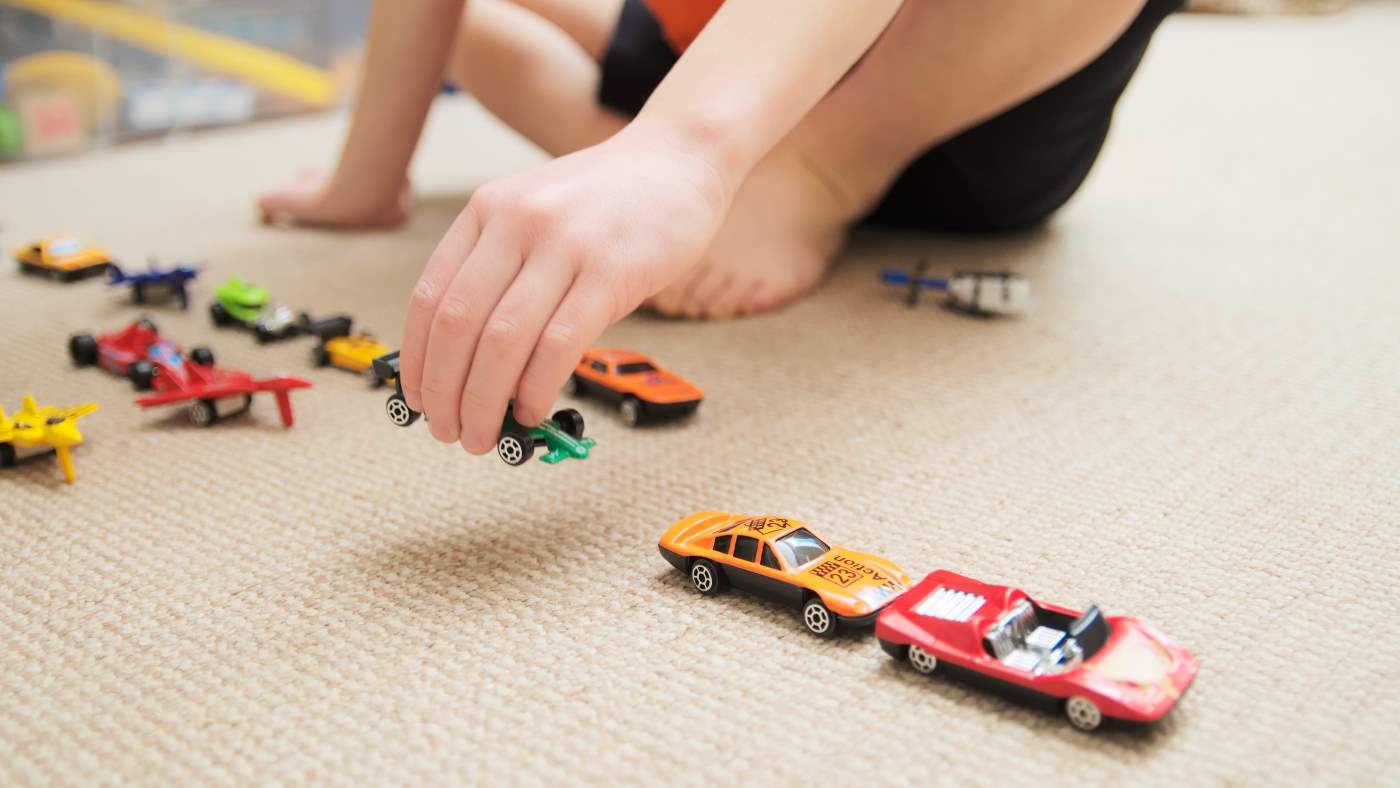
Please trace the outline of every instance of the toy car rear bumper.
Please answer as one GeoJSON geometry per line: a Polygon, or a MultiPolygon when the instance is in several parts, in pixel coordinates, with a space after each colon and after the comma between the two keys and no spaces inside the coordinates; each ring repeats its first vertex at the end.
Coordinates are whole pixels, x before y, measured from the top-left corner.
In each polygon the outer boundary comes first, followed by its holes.
{"type": "Polygon", "coordinates": [[[686,558],[678,553],[672,551],[661,545],[658,545],[659,552],[673,567],[680,571],[686,571],[686,558]]]}

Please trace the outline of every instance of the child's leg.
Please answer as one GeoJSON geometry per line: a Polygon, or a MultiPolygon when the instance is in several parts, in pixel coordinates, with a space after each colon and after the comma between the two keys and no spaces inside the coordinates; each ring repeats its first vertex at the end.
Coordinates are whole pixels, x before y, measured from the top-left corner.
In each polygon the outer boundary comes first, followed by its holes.
{"type": "MultiPolygon", "coordinates": [[[[862,61],[755,170],[739,193],[723,228],[703,263],[692,274],[653,299],[652,305],[664,313],[721,316],[770,308],[803,293],[821,279],[852,223],[872,210],[911,161],[943,142],[973,136],[984,158],[999,158],[1028,170],[968,172],[966,198],[997,207],[997,196],[972,192],[994,179],[1013,191],[1020,178],[1035,178],[1053,170],[1045,156],[1076,155],[1078,168],[1070,193],[1096,154],[1112,109],[1156,26],[1176,0],[1126,0],[1025,4],[922,0],[907,3],[862,61]],[[995,130],[999,113],[1013,114],[1020,105],[1034,109],[1019,113],[1016,134],[986,133],[983,125],[995,130]],[[1073,83],[1072,91],[1052,86],[1073,83]]],[[[925,226],[956,224],[934,214],[941,197],[926,175],[911,188],[903,182],[896,188],[903,212],[923,198],[929,205],[925,226]]],[[[945,167],[937,180],[954,171],[945,167]]]]}
{"type": "Polygon", "coordinates": [[[623,127],[628,118],[599,105],[597,99],[600,70],[599,61],[616,21],[621,0],[595,0],[585,3],[562,0],[471,0],[448,62],[447,77],[512,128],[554,156],[563,155],[602,141],[623,127]]]}

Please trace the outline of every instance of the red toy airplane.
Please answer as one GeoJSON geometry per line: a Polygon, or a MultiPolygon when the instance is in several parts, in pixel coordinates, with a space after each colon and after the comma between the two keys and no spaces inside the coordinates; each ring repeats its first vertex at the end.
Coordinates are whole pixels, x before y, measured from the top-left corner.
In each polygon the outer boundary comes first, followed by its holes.
{"type": "Polygon", "coordinates": [[[275,395],[283,425],[289,427],[294,423],[289,392],[294,389],[311,387],[310,381],[283,375],[258,380],[243,371],[214,367],[213,354],[206,348],[196,348],[186,357],[174,342],[161,337],[154,324],[147,320],[139,320],[121,331],[103,334],[96,338],[86,334],[72,336],[69,352],[78,367],[99,364],[113,373],[130,379],[138,390],[155,390],[154,394],[137,399],[135,404],[146,408],[190,400],[189,418],[196,426],[207,427],[219,419],[245,412],[251,407],[252,394],[269,391],[275,395]]]}

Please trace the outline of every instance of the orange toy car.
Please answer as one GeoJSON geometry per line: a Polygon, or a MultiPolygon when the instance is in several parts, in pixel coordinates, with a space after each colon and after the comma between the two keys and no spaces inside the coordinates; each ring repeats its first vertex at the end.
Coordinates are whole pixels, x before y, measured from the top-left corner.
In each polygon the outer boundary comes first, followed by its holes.
{"type": "Polygon", "coordinates": [[[75,238],[45,237],[34,243],[16,250],[14,256],[23,272],[51,276],[62,281],[71,281],[85,277],[103,274],[112,262],[107,252],[99,248],[86,246],[75,238]]]}
{"type": "Polygon", "coordinates": [[[619,348],[594,348],[585,353],[565,387],[565,393],[574,396],[592,394],[617,405],[624,422],[629,426],[635,426],[644,420],[686,416],[695,412],[703,398],[703,391],[692,383],[676,374],[660,368],[649,357],[631,350],[619,348]]]}
{"type": "Polygon", "coordinates": [[[804,625],[812,633],[824,638],[834,636],[841,627],[852,628],[872,626],[879,612],[908,588],[910,578],[897,566],[883,558],[831,546],[800,522],[773,516],[747,516],[707,510],[690,516],[670,526],[658,542],[661,555],[676,568],[686,573],[695,589],[705,596],[716,594],[732,586],[800,608],[804,625]]]}

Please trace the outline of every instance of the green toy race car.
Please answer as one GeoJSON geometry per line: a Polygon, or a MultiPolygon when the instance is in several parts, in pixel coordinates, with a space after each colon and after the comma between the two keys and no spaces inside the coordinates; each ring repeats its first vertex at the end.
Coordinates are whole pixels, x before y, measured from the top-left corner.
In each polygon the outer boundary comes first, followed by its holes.
{"type": "MultiPolygon", "coordinates": [[[[521,425],[513,416],[513,403],[507,406],[502,428],[497,443],[497,455],[510,466],[519,466],[527,462],[539,447],[547,450],[539,459],[544,462],[553,464],[569,458],[586,459],[596,443],[593,439],[584,437],[585,424],[582,415],[575,409],[561,409],[535,427],[521,425]]],[[[399,352],[395,351],[374,359],[373,371],[382,381],[394,383],[395,390],[386,401],[386,412],[392,422],[403,428],[416,422],[421,414],[407,406],[399,379],[399,352]]]]}
{"type": "Polygon", "coordinates": [[[285,305],[270,303],[266,288],[235,276],[228,279],[216,287],[210,309],[211,318],[217,326],[239,325],[253,331],[259,343],[298,336],[303,333],[309,320],[306,315],[298,315],[285,305]]]}

